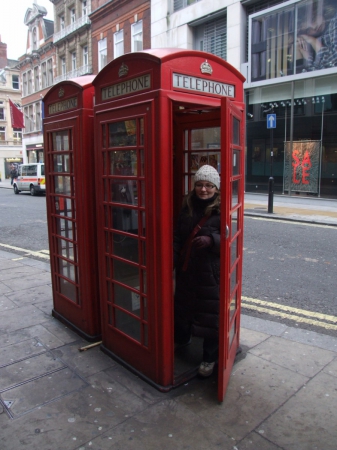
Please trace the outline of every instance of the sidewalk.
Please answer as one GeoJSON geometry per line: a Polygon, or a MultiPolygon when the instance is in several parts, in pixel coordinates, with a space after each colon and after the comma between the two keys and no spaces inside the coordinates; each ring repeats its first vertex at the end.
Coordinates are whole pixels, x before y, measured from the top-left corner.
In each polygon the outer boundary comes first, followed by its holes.
{"type": "Polygon", "coordinates": [[[205,380],[196,379],[166,394],[160,393],[116,363],[96,347],[85,352],[79,352],[77,348],[89,344],[51,316],[52,296],[48,264],[28,258],[19,258],[11,253],[0,251],[0,408],[1,450],[35,449],[51,450],[94,449],[196,449],[277,450],[336,449],[337,431],[337,337],[323,335],[248,316],[242,316],[241,340],[243,351],[234,366],[224,403],[218,404],[216,374],[205,380]]]}
{"type": "MultiPolygon", "coordinates": [[[[241,344],[243,351],[234,366],[224,402],[217,403],[217,378],[215,373],[207,380],[196,379],[165,394],[159,392],[119,365],[96,347],[85,352],[79,352],[77,348],[89,344],[51,316],[52,296],[49,264],[0,250],[0,449],[5,450],[33,449],[50,450],[118,449],[125,450],[191,449],[258,450],[335,450],[337,438],[337,338],[243,315],[241,322],[241,344]]],[[[337,202],[332,200],[274,197],[274,214],[267,214],[267,195],[246,194],[245,215],[264,216],[289,220],[304,220],[337,225],[337,202]]]]}

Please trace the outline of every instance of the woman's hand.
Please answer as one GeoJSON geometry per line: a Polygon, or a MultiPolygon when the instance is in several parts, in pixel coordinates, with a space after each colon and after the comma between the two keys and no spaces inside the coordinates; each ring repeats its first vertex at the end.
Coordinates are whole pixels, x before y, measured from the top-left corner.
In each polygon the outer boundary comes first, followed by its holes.
{"type": "Polygon", "coordinates": [[[213,239],[209,236],[199,236],[195,238],[194,238],[192,242],[194,248],[199,249],[210,247],[213,243],[213,239]]]}

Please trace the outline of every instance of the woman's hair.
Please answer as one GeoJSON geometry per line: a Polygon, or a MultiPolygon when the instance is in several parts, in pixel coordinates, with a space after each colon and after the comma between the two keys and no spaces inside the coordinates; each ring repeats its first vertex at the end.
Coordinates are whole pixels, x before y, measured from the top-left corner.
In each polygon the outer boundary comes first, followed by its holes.
{"type": "MultiPolygon", "coordinates": [[[[211,214],[213,210],[219,212],[220,212],[220,208],[221,200],[220,191],[216,190],[216,193],[215,193],[213,202],[207,205],[205,212],[206,216],[211,214]]],[[[184,198],[183,203],[183,208],[187,208],[189,217],[190,216],[192,216],[193,212],[193,206],[192,199],[195,195],[195,189],[194,189],[188,193],[184,198]]]]}

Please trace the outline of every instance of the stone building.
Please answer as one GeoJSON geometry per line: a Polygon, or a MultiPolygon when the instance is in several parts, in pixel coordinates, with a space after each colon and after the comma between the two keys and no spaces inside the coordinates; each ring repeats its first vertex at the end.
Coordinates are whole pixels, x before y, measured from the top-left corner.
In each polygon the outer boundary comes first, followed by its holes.
{"type": "Polygon", "coordinates": [[[10,104],[10,99],[18,109],[21,109],[21,96],[20,71],[16,67],[18,60],[12,60],[7,58],[7,44],[2,42],[0,37],[0,179],[9,178],[9,173],[13,162],[17,164],[22,162],[22,128],[13,128],[10,111],[10,104]]]}
{"type": "Polygon", "coordinates": [[[32,7],[27,9],[24,19],[24,23],[28,27],[27,34],[27,44],[26,53],[19,58],[19,63],[17,66],[20,70],[20,74],[22,89],[22,108],[24,115],[25,127],[23,137],[23,156],[24,162],[44,162],[43,143],[43,129],[42,125],[43,115],[43,97],[48,90],[54,83],[56,66],[55,55],[55,48],[53,42],[54,22],[46,19],[47,9],[34,3],[32,7]]]}
{"type": "Polygon", "coordinates": [[[90,16],[91,23],[93,66],[93,73],[97,73],[110,61],[126,53],[140,51],[151,47],[151,21],[150,0],[112,0],[108,1],[100,0],[91,0],[91,7],[92,12],[90,16]]]}
{"type": "Polygon", "coordinates": [[[91,0],[50,0],[54,7],[54,21],[55,27],[53,41],[56,48],[56,70],[57,74],[55,78],[54,83],[92,73],[91,29],[91,23],[89,17],[91,10],[91,0]]]}

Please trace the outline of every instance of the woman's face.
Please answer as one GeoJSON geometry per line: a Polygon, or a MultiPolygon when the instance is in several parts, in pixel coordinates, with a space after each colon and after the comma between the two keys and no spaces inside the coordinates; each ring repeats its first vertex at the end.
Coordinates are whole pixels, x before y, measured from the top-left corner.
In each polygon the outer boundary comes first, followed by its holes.
{"type": "Polygon", "coordinates": [[[197,181],[195,184],[195,191],[198,198],[203,199],[207,199],[212,198],[217,190],[216,186],[208,181],[206,180],[200,180],[202,181],[197,181]]]}

